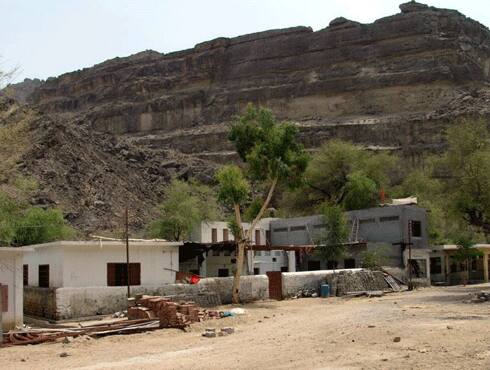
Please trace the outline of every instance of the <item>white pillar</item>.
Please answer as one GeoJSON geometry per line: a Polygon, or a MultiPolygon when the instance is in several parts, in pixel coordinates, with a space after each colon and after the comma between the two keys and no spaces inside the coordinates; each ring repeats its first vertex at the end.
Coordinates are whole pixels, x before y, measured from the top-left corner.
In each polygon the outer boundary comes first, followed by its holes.
{"type": "Polygon", "coordinates": [[[254,251],[249,250],[248,252],[247,250],[247,257],[248,273],[249,275],[253,275],[254,273],[254,251]]]}
{"type": "Polygon", "coordinates": [[[426,259],[426,272],[428,285],[431,285],[431,279],[430,262],[430,257],[429,255],[426,259]]]}
{"type": "MultiPolygon", "coordinates": [[[[199,271],[199,275],[202,277],[207,277],[207,253],[204,253],[203,255],[204,259],[201,265],[200,266],[199,271]]],[[[211,250],[210,252],[212,253],[211,250]]],[[[198,258],[197,256],[196,258],[198,258]]]]}
{"type": "Polygon", "coordinates": [[[289,251],[287,252],[288,262],[288,271],[291,272],[296,272],[296,264],[295,251],[289,251]]]}
{"type": "Polygon", "coordinates": [[[483,263],[484,281],[488,283],[489,281],[489,261],[490,255],[486,253],[484,253],[483,256],[483,263]]]}

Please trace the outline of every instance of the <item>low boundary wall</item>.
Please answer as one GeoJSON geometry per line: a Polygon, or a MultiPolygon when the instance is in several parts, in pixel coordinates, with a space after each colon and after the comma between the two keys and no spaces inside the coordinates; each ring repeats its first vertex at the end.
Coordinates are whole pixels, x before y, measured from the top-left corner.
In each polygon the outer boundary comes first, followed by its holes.
{"type": "MultiPolygon", "coordinates": [[[[24,294],[24,312],[28,315],[56,320],[61,320],[109,314],[126,309],[127,305],[126,297],[127,287],[81,287],[49,288],[25,287],[24,294]]],[[[389,287],[385,281],[382,273],[361,269],[344,269],[340,270],[328,270],[285,273],[281,273],[282,298],[294,297],[303,288],[319,290],[322,283],[329,283],[332,287],[331,291],[337,295],[342,295],[350,291],[375,290],[383,290],[389,287]]],[[[233,276],[223,278],[204,278],[196,285],[184,284],[170,284],[159,286],[143,286],[131,288],[132,295],[144,294],[174,297],[177,300],[191,300],[204,307],[232,303],[232,288],[233,276]]],[[[265,275],[253,275],[241,277],[240,298],[242,302],[248,302],[269,299],[269,278],[265,275]]]]}
{"type": "MultiPolygon", "coordinates": [[[[24,314],[38,317],[43,317],[54,320],[59,320],[109,314],[126,309],[127,305],[126,296],[128,287],[79,287],[49,288],[27,287],[24,291],[24,314]]],[[[184,284],[170,284],[157,287],[149,286],[136,286],[131,288],[132,295],[141,294],[173,296],[177,299],[193,300],[200,306],[213,306],[231,303],[231,297],[233,277],[223,278],[204,278],[196,285],[184,284]]],[[[241,280],[240,299],[244,302],[269,299],[268,279],[266,275],[255,275],[253,276],[243,276],[241,280]]]]}

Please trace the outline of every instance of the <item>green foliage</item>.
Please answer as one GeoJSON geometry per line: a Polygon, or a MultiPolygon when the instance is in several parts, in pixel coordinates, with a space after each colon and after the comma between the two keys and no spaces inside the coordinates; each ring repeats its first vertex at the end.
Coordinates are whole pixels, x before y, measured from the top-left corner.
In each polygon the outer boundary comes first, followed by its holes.
{"type": "Polygon", "coordinates": [[[324,202],[339,205],[349,210],[371,207],[376,205],[380,188],[388,188],[391,184],[393,175],[398,165],[398,160],[396,156],[383,153],[372,153],[349,143],[338,140],[331,140],[322,146],[309,163],[305,175],[305,183],[300,189],[285,192],[281,201],[281,206],[286,209],[287,214],[302,214],[311,212],[324,202]]]}
{"type": "Polygon", "coordinates": [[[347,177],[347,182],[345,185],[345,195],[343,201],[344,207],[349,210],[366,208],[375,206],[377,204],[378,196],[378,189],[376,184],[373,180],[363,173],[359,171],[351,173],[347,177]]]}
{"type": "Polygon", "coordinates": [[[386,248],[380,247],[372,250],[368,250],[361,253],[362,263],[362,267],[367,269],[378,270],[387,262],[386,253],[387,253],[386,248]]]}
{"type": "Polygon", "coordinates": [[[193,228],[202,221],[214,219],[218,217],[219,213],[217,202],[210,188],[192,181],[186,182],[174,179],[167,187],[164,201],[159,206],[160,217],[150,225],[150,233],[152,237],[178,241],[185,239],[189,239],[193,228]]]}
{"type": "Polygon", "coordinates": [[[228,165],[219,170],[216,177],[219,186],[218,195],[218,200],[227,206],[240,205],[245,202],[250,192],[250,186],[243,174],[242,170],[237,165],[228,165]]]}
{"type": "Polygon", "coordinates": [[[340,258],[345,254],[346,248],[344,244],[348,240],[349,230],[348,225],[343,211],[341,207],[324,204],[321,208],[322,217],[325,227],[323,231],[318,236],[316,242],[318,246],[316,250],[318,255],[325,261],[334,261],[340,258]]]}
{"type": "Polygon", "coordinates": [[[260,181],[271,180],[275,178],[285,182],[290,187],[294,187],[300,184],[308,162],[308,157],[303,148],[296,140],[298,129],[291,123],[277,121],[270,110],[263,108],[256,108],[252,105],[248,105],[246,112],[235,121],[230,130],[229,139],[235,143],[236,149],[240,157],[248,166],[248,175],[252,178],[260,181]]]}
{"type": "Polygon", "coordinates": [[[8,194],[0,191],[0,245],[7,246],[18,246],[42,243],[74,237],[75,232],[67,223],[64,219],[62,212],[58,209],[44,209],[30,206],[27,200],[37,188],[37,182],[31,178],[19,177],[13,180],[13,187],[8,194]]]}
{"type": "Polygon", "coordinates": [[[15,245],[27,245],[43,243],[58,240],[68,239],[74,236],[74,230],[68,225],[64,219],[61,211],[57,209],[28,208],[18,222],[14,227],[15,233],[13,239],[15,245]]]}
{"type": "Polygon", "coordinates": [[[243,216],[243,220],[247,222],[251,222],[258,214],[263,204],[263,200],[259,198],[256,198],[252,200],[252,201],[246,209],[243,216]]]}

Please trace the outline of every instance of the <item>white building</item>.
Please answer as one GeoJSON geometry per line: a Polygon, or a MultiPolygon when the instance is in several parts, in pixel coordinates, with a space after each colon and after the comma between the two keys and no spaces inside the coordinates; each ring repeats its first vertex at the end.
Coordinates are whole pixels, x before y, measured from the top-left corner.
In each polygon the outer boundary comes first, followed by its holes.
{"type": "MultiPolygon", "coordinates": [[[[126,242],[116,241],[94,240],[96,241],[60,241],[29,246],[34,252],[24,255],[24,278],[27,282],[25,289],[25,314],[56,319],[111,313],[124,306],[127,290],[126,242]]],[[[183,243],[152,240],[132,240],[129,244],[129,258],[130,262],[129,279],[134,292],[144,292],[152,288],[175,282],[176,272],[179,268],[179,247],[183,243]]]]}
{"type": "Polygon", "coordinates": [[[5,331],[15,328],[15,326],[23,324],[23,270],[22,263],[23,259],[22,254],[30,249],[4,247],[0,247],[0,293],[2,297],[2,305],[0,305],[2,312],[2,328],[5,331]]]}
{"type": "MultiPolygon", "coordinates": [[[[221,276],[219,277],[232,276],[236,267],[236,251],[228,248],[218,249],[216,248],[208,252],[203,261],[199,265],[198,258],[186,261],[181,263],[181,271],[197,273],[203,276],[210,277],[221,276]]],[[[246,257],[243,270],[244,274],[264,274],[269,271],[295,271],[287,269],[289,265],[295,266],[295,263],[289,264],[288,255],[286,252],[279,250],[259,250],[255,251],[248,251],[246,257]]],[[[217,221],[204,221],[195,228],[191,236],[192,241],[198,243],[220,243],[234,240],[234,237],[230,230],[227,222],[217,221]]],[[[270,244],[270,224],[271,218],[263,218],[257,225],[251,236],[252,245],[264,246],[270,244]]],[[[242,223],[243,229],[247,232],[250,227],[250,223],[242,223]]],[[[294,258],[294,251],[291,256],[294,258]]]]}

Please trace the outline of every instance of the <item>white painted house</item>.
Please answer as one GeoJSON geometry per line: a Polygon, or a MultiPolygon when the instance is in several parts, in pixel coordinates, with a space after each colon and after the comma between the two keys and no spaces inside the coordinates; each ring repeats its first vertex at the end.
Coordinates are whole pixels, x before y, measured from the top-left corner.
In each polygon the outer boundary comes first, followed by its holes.
{"type": "Polygon", "coordinates": [[[2,328],[5,331],[15,328],[15,326],[23,324],[23,267],[22,265],[24,252],[29,251],[29,248],[20,248],[0,247],[0,291],[2,303],[0,307],[2,311],[2,328]]]}
{"type": "MultiPolygon", "coordinates": [[[[198,273],[204,277],[218,277],[232,276],[235,270],[236,256],[236,251],[215,249],[207,253],[203,262],[199,265],[197,259],[191,260],[181,263],[181,271],[198,273]]],[[[244,264],[243,274],[264,274],[269,271],[288,271],[288,253],[280,250],[274,250],[272,251],[248,251],[246,256],[247,260],[244,264]]],[[[234,237],[231,232],[227,222],[219,221],[202,221],[193,231],[191,237],[192,241],[198,243],[217,243],[229,241],[233,241],[234,237]]],[[[269,218],[265,218],[260,220],[251,236],[252,245],[266,245],[270,243],[270,221],[275,219],[269,218]]],[[[248,231],[250,227],[250,223],[242,223],[244,231],[248,231]]],[[[294,251],[292,256],[294,259],[294,251]]]]}
{"type": "MultiPolygon", "coordinates": [[[[25,310],[26,314],[57,319],[112,313],[120,307],[124,308],[127,286],[126,246],[124,241],[92,240],[94,241],[60,241],[29,246],[34,251],[24,256],[24,272],[27,283],[25,290],[25,310]]],[[[179,269],[179,247],[183,243],[155,240],[131,240],[129,244],[129,259],[130,263],[129,276],[130,283],[134,292],[144,292],[163,285],[175,282],[175,271],[179,269]]]]}

